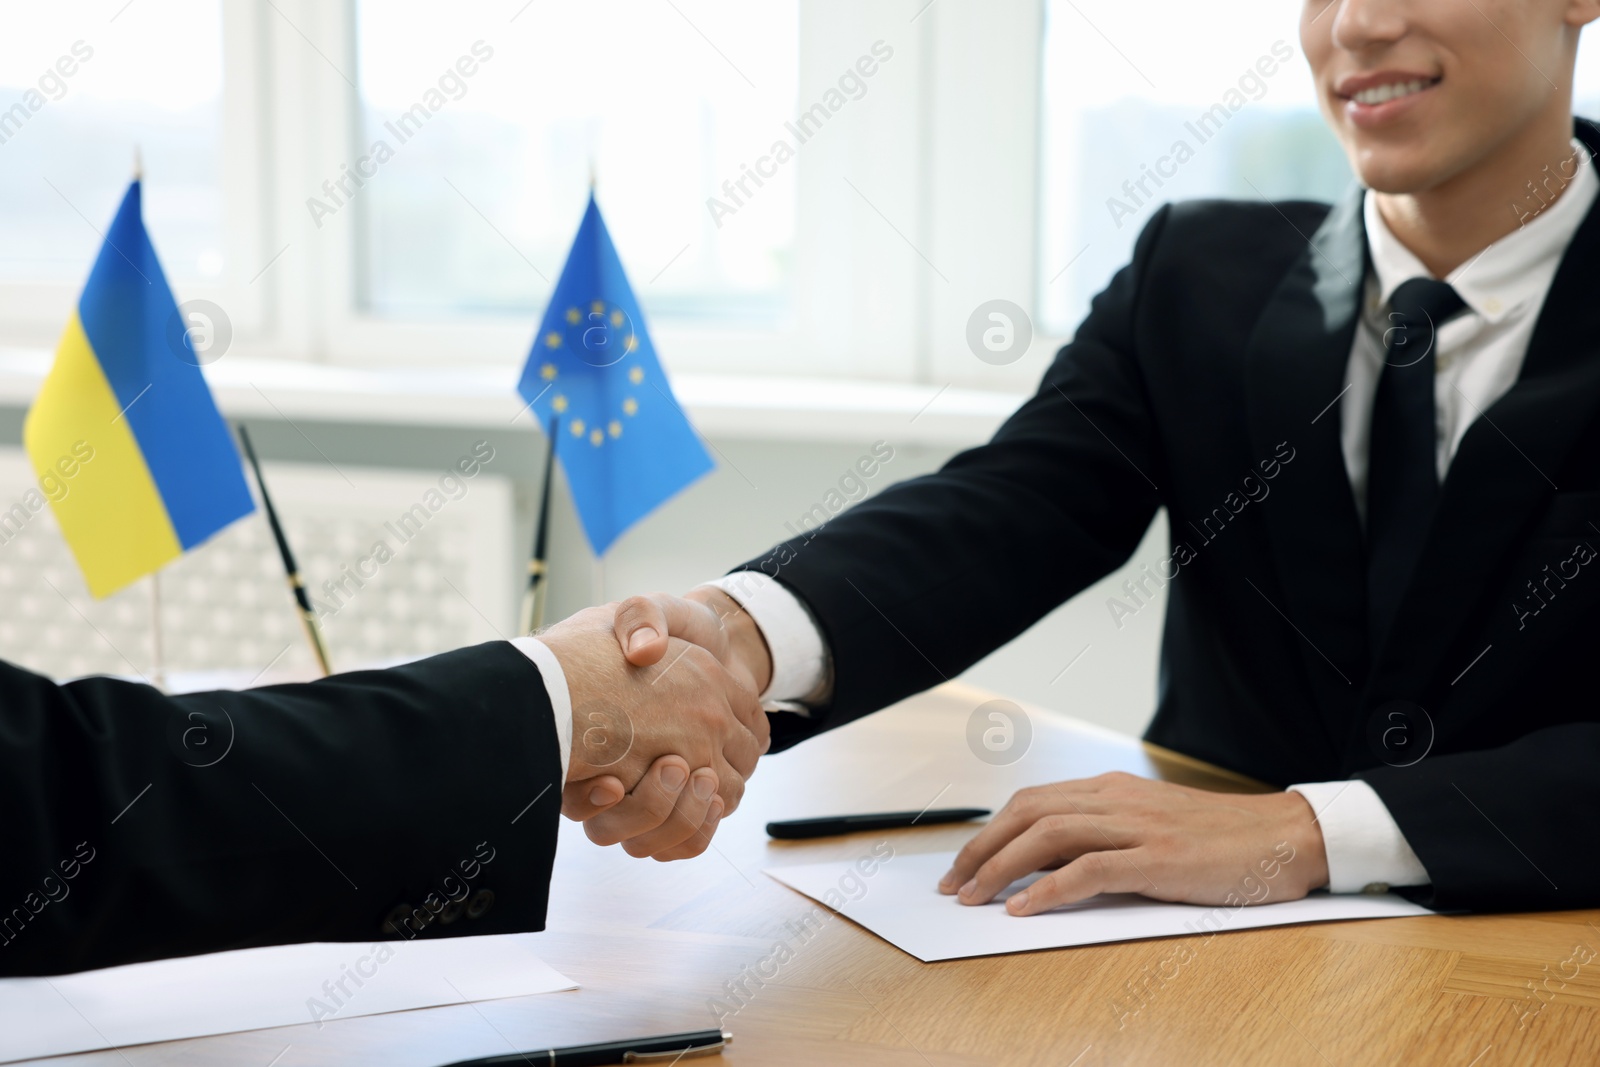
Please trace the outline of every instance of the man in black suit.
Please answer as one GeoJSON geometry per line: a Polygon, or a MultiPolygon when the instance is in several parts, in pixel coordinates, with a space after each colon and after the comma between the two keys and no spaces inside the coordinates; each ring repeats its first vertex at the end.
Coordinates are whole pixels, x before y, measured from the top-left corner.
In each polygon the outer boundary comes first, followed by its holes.
{"type": "MultiPolygon", "coordinates": [[[[1257,797],[1227,796],[1115,775],[1024,790],[963,850],[939,888],[979,905],[1028,872],[1059,867],[1006,902],[1012,914],[1031,914],[1108,890],[1203,903],[1241,903],[1241,877],[1271,873],[1269,900],[1393,885],[1440,909],[1557,909],[1600,905],[1600,860],[1573,830],[1600,816],[1600,720],[1593,655],[1600,631],[1600,371],[1600,215],[1593,210],[1600,128],[1571,117],[1571,83],[1580,28],[1600,15],[1596,0],[1463,4],[1450,0],[1306,0],[1300,33],[1325,115],[1366,189],[1338,204],[1196,201],[1162,208],[1030,398],[987,444],[955,457],[940,472],[896,486],[689,597],[726,617],[731,649],[770,698],[798,701],[809,714],[773,714],[774,747],[788,746],[952,677],[1124,562],[1163,507],[1173,554],[1134,582],[1146,597],[1165,585],[1169,595],[1153,741],[1290,789],[1257,797]]],[[[663,613],[684,603],[661,597],[624,603],[617,636],[638,663],[658,656],[663,613]]],[[[598,821],[622,837],[649,820],[621,806],[598,821]]]]}
{"type": "Polygon", "coordinates": [[[666,665],[630,666],[615,645],[610,607],[590,609],[531,638],[486,643],[388,670],[343,674],[312,683],[170,697],[147,685],[94,677],[62,685],[0,663],[0,975],[48,974],[208,951],[311,940],[354,941],[542,930],[563,784],[588,779],[580,794],[592,812],[617,803],[624,790],[655,827],[629,850],[668,859],[699,854],[725,811],[732,811],[769,736],[751,681],[728,672],[713,655],[718,634],[684,629],[666,665]]]}

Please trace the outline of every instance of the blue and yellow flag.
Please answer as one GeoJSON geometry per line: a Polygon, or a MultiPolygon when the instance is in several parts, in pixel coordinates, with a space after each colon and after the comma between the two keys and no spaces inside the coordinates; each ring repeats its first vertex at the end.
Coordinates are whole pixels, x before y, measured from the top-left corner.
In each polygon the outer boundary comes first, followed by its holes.
{"type": "Polygon", "coordinates": [[[93,595],[101,598],[154,571],[254,509],[235,444],[213,401],[188,334],[141,219],[141,186],[136,179],[126,193],[59,344],[54,364],[25,420],[23,440],[42,485],[57,487],[49,494],[54,512],[93,595]]]}
{"type": "Polygon", "coordinates": [[[619,536],[646,514],[715,466],[675,398],[658,361],[638,305],[592,194],[586,211],[532,347],[518,389],[545,427],[558,415],[561,427],[555,447],[587,536],[596,555],[603,555],[619,536]]]}

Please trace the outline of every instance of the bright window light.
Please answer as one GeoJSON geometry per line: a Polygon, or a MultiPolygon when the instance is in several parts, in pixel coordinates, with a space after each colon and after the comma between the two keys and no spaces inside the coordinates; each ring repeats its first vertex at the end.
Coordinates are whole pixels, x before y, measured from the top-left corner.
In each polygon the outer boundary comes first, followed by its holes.
{"type": "Polygon", "coordinates": [[[164,0],[157,4],[84,3],[14,5],[0,40],[0,234],[0,281],[81,283],[99,249],[103,233],[130,179],[136,148],[142,155],[146,177],[143,211],[164,266],[174,283],[220,280],[224,270],[223,201],[220,172],[223,68],[220,0],[164,0]]]}
{"type": "Polygon", "coordinates": [[[1043,85],[1040,310],[1050,332],[1069,335],[1087,312],[1089,300],[1129,258],[1135,239],[1160,203],[1198,197],[1335,199],[1351,182],[1351,174],[1335,139],[1322,124],[1298,38],[1299,5],[1278,0],[1234,0],[1224,7],[1172,0],[1130,6],[1109,0],[1047,0],[1043,85]]]}
{"type": "Polygon", "coordinates": [[[653,317],[749,324],[778,317],[786,304],[794,229],[794,181],[775,182],[739,213],[739,225],[719,229],[705,202],[769,147],[797,98],[797,0],[753,4],[730,0],[535,2],[507,21],[505,5],[386,0],[357,5],[361,156],[373,155],[382,141],[393,157],[364,166],[372,173],[354,201],[363,215],[358,267],[362,303],[372,315],[409,320],[496,312],[526,318],[542,309],[581,216],[593,167],[602,210],[641,300],[653,317]]]}

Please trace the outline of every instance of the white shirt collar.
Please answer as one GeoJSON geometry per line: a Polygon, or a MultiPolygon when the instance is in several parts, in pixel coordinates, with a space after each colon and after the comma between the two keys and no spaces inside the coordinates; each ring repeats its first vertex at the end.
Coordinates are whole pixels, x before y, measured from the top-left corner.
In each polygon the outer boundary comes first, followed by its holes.
{"type": "MultiPolygon", "coordinates": [[[[1600,182],[1586,146],[1574,139],[1573,146],[1582,165],[1554,203],[1450,273],[1445,280],[1453,286],[1471,310],[1493,324],[1530,302],[1543,299],[1570,241],[1600,193],[1600,182]]],[[[1400,284],[1414,277],[1433,277],[1417,257],[1394,235],[1382,218],[1372,190],[1365,193],[1363,205],[1366,237],[1376,282],[1375,305],[1382,307],[1400,284]]]]}

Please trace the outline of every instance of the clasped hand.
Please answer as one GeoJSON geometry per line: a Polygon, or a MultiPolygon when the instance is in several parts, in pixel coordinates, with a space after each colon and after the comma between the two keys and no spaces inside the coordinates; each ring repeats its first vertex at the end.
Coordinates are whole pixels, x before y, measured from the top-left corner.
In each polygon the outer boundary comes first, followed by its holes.
{"type": "Polygon", "coordinates": [[[585,610],[539,634],[563,665],[572,708],[572,752],[562,809],[568,817],[584,822],[588,837],[602,846],[620,842],[629,855],[667,860],[695,857],[707,848],[721,818],[737,808],[747,778],[770,743],[769,725],[757,697],[770,675],[770,658],[758,629],[730,597],[716,589],[695,589],[688,598],[657,594],[585,610]]]}

